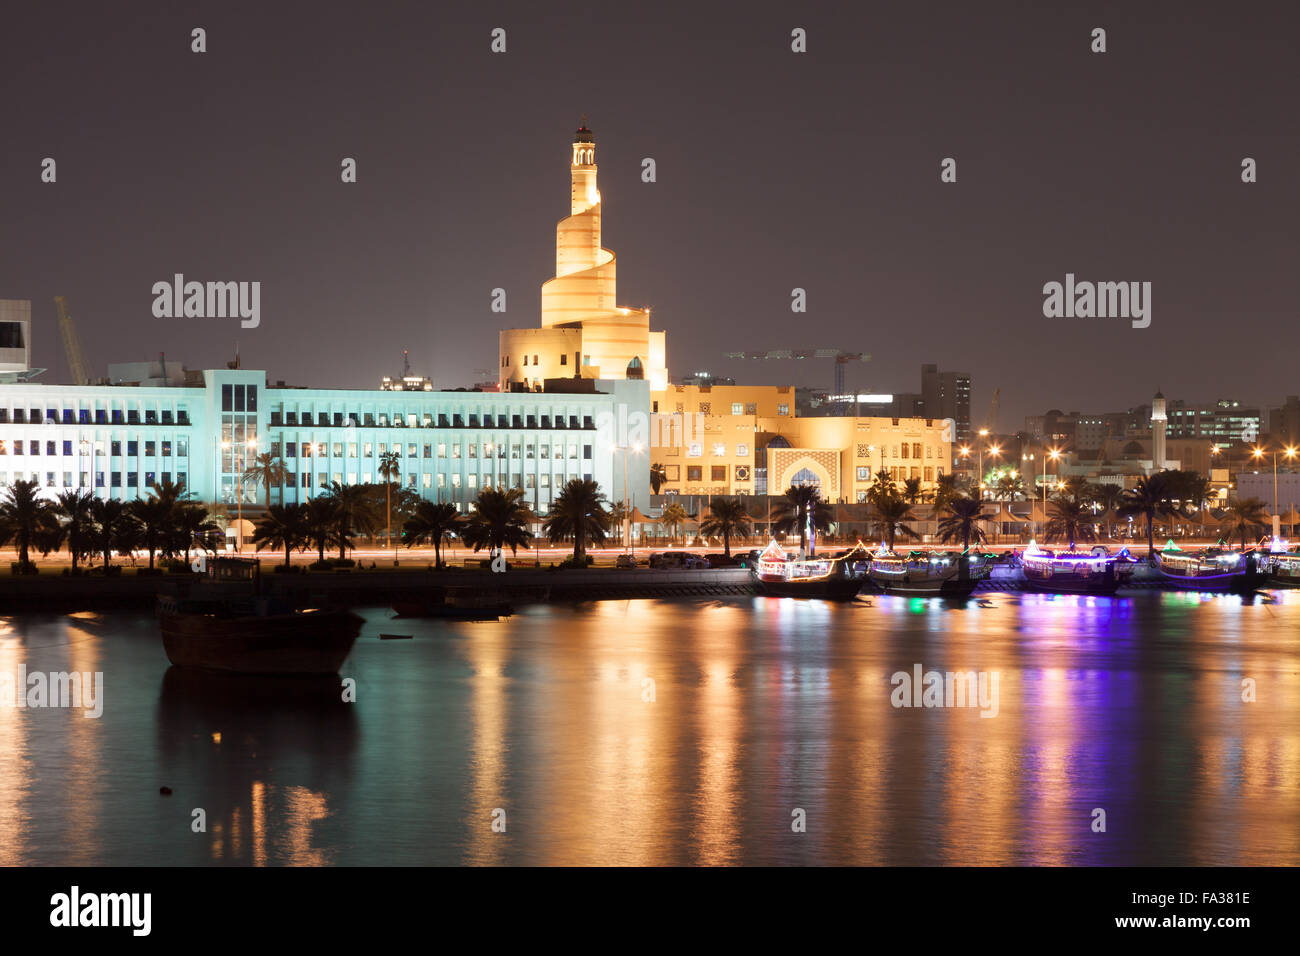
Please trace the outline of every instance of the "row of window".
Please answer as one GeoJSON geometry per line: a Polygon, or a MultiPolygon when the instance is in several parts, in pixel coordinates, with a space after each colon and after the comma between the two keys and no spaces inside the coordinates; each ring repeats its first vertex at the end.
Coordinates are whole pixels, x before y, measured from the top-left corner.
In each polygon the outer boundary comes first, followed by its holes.
{"type": "Polygon", "coordinates": [[[438,413],[436,417],[431,413],[394,413],[391,417],[385,413],[299,412],[271,411],[269,424],[274,427],[308,426],[327,427],[497,428],[574,430],[595,428],[593,416],[517,414],[438,413]]]}
{"type": "Polygon", "coordinates": [[[47,408],[43,411],[39,408],[0,408],[0,424],[37,424],[162,425],[191,425],[187,410],[183,408],[174,411],[170,409],[152,410],[95,409],[47,408]]]}
{"type": "MultiPolygon", "coordinates": [[[[561,443],[536,445],[531,443],[524,445],[486,442],[462,444],[434,443],[402,443],[342,442],[287,442],[283,444],[284,452],[281,456],[281,443],[273,442],[270,447],[272,457],[290,459],[331,456],[337,458],[371,458],[392,452],[401,457],[413,459],[492,459],[506,460],[565,459],[566,446],[561,443]]],[[[588,461],[592,458],[593,446],[585,443],[581,448],[583,460],[588,461]]],[[[579,445],[568,444],[567,458],[578,460],[579,445]]]]}
{"type": "MultiPolygon", "coordinates": [[[[549,473],[536,474],[526,473],[481,477],[472,473],[466,475],[425,472],[419,475],[407,474],[404,484],[411,489],[459,489],[464,488],[476,490],[480,487],[518,487],[526,490],[560,488],[577,474],[549,473]]],[[[353,485],[358,483],[358,473],[320,472],[315,474],[315,488],[326,488],[335,483],[353,485]]],[[[312,486],[313,473],[304,472],[286,484],[285,488],[308,488],[312,486]]],[[[586,480],[591,480],[591,473],[587,472],[581,476],[586,480]]]]}
{"type": "MultiPolygon", "coordinates": [[[[153,457],[160,453],[162,457],[171,457],[174,450],[176,457],[186,457],[188,453],[188,440],[179,439],[174,442],[170,440],[147,440],[143,442],[145,457],[153,457]]],[[[44,440],[44,454],[48,456],[72,456],[80,451],[85,454],[90,450],[89,443],[70,440],[44,440]]],[[[21,456],[25,453],[32,456],[41,455],[41,440],[0,440],[0,456],[7,455],[21,456]]],[[[127,456],[133,457],[138,455],[141,442],[137,440],[125,440],[127,456]]],[[[111,440],[108,444],[111,456],[121,456],[124,442],[120,440],[111,440]]],[[[94,443],[94,453],[104,455],[106,442],[97,439],[94,443]]]]}
{"type": "MultiPolygon", "coordinates": [[[[926,482],[932,482],[945,473],[942,467],[924,466],[890,466],[885,469],[889,474],[892,481],[900,481],[912,478],[918,478],[926,482]]],[[[856,470],[856,477],[859,482],[869,482],[875,479],[873,468],[860,466],[856,470]]]]}
{"type": "MultiPolygon", "coordinates": [[[[693,442],[688,444],[686,453],[687,457],[703,457],[703,443],[693,442]]],[[[712,457],[726,457],[728,453],[726,442],[712,443],[712,457]]],[[[744,443],[736,445],[735,456],[740,457],[748,457],[750,453],[749,444],[744,443]]]]}
{"type": "MultiPolygon", "coordinates": [[[[110,488],[122,488],[125,476],[125,487],[139,488],[142,474],[145,489],[155,487],[160,477],[163,482],[171,481],[174,473],[167,471],[123,472],[119,471],[103,472],[96,471],[94,478],[96,488],[104,488],[107,476],[110,488]]],[[[69,489],[78,488],[89,488],[89,472],[76,473],[69,471],[57,472],[47,471],[44,475],[44,487],[69,489]],[[79,479],[74,482],[74,474],[79,479]]],[[[41,483],[43,474],[39,472],[0,471],[0,488],[8,487],[11,479],[16,482],[24,479],[41,483]]],[[[176,472],[175,477],[178,484],[186,481],[187,472],[176,472]]]]}

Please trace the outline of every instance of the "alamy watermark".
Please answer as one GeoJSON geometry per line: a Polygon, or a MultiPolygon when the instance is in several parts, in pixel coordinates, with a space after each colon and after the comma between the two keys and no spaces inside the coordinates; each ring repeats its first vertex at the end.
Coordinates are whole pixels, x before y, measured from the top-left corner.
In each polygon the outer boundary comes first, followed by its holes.
{"type": "Polygon", "coordinates": [[[153,284],[152,291],[155,297],[152,309],[156,318],[241,318],[241,328],[256,328],[260,323],[260,281],[212,282],[185,281],[183,274],[177,273],[171,282],[160,281],[153,284]]]}
{"type": "Polygon", "coordinates": [[[22,709],[79,708],[83,709],[83,717],[98,718],[102,716],[104,700],[103,672],[28,672],[25,665],[21,665],[16,672],[0,671],[0,705],[22,709]]]}
{"type": "Polygon", "coordinates": [[[899,671],[892,675],[891,684],[895,687],[890,696],[891,704],[896,708],[910,707],[941,708],[963,707],[980,708],[980,718],[995,718],[999,711],[999,671],[964,671],[953,672],[925,671],[922,664],[915,663],[911,672],[899,671]]]}
{"type": "Polygon", "coordinates": [[[1129,318],[1133,328],[1148,328],[1151,323],[1152,285],[1151,281],[1107,282],[1076,281],[1074,273],[1066,273],[1065,282],[1050,281],[1043,286],[1043,315],[1048,318],[1129,318]]]}

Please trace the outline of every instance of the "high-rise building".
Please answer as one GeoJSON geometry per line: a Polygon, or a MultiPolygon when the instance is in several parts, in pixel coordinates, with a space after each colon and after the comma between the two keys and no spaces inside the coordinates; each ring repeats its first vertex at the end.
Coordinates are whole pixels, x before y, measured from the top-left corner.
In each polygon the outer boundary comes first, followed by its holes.
{"type": "MultiPolygon", "coordinates": [[[[921,398],[925,416],[934,419],[952,419],[956,424],[956,438],[959,443],[965,443],[971,437],[970,414],[971,392],[971,377],[968,373],[956,372],[940,372],[935,364],[923,364],[921,371],[921,398]]],[[[990,423],[990,427],[995,427],[995,423],[990,423]]]]}
{"type": "Polygon", "coordinates": [[[556,227],[556,275],[542,285],[541,328],[505,330],[500,333],[499,378],[503,390],[542,390],[547,378],[646,379],[654,391],[668,387],[664,332],[649,331],[650,310],[617,306],[615,253],[601,245],[602,202],[597,185],[594,136],[585,124],[575,132],[571,153],[571,212],[556,227]]]}

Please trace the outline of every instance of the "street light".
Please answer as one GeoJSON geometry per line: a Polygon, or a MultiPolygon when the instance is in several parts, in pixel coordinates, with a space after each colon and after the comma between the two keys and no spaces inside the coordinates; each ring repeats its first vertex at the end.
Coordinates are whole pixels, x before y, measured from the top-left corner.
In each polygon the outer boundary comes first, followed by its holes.
{"type": "MultiPolygon", "coordinates": [[[[1273,515],[1280,525],[1280,514],[1278,508],[1278,484],[1277,461],[1278,449],[1273,449],[1272,453],[1274,493],[1273,498],[1273,515]]],[[[1298,450],[1295,446],[1287,446],[1283,451],[1286,458],[1291,461],[1296,457],[1298,450]]],[[[1252,452],[1254,458],[1258,461],[1266,452],[1257,445],[1252,452]]],[[[1293,533],[1294,527],[1290,525],[1291,533],[1293,533]]]]}
{"type": "Polygon", "coordinates": [[[628,446],[613,445],[611,450],[624,452],[624,464],[624,527],[623,532],[625,553],[629,550],[631,521],[630,520],[630,504],[628,484],[628,455],[632,452],[640,454],[644,448],[640,442],[636,442],[628,446]]]}

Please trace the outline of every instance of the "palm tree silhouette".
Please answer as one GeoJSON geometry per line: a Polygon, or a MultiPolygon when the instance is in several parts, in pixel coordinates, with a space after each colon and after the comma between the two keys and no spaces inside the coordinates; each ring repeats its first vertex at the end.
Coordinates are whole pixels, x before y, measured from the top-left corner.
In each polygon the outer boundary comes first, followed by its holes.
{"type": "Polygon", "coordinates": [[[477,552],[483,547],[488,547],[491,552],[498,553],[508,546],[514,554],[519,546],[527,547],[533,537],[527,526],[535,517],[523,499],[523,489],[517,488],[501,489],[488,487],[480,490],[475,502],[474,510],[468,519],[461,537],[477,552]]]}
{"type": "Polygon", "coordinates": [[[606,498],[595,481],[575,478],[567,482],[552,503],[542,529],[552,544],[572,536],[574,543],[573,559],[577,563],[585,566],[587,541],[597,544],[603,543],[612,520],[610,511],[606,509],[606,498]]]}
{"type": "Polygon", "coordinates": [[[81,556],[88,556],[94,552],[93,533],[93,503],[95,499],[89,491],[69,490],[63,492],[58,496],[54,505],[54,514],[64,522],[63,534],[68,543],[72,569],[75,573],[78,566],[78,561],[81,556]]]}
{"type": "Polygon", "coordinates": [[[684,506],[676,501],[670,501],[663,508],[658,521],[660,525],[669,529],[670,535],[670,543],[675,544],[678,531],[689,517],[684,506]]]}
{"type": "Polygon", "coordinates": [[[270,505],[266,513],[256,524],[253,539],[258,552],[265,548],[284,549],[285,555],[285,567],[291,566],[291,552],[305,545],[309,538],[309,524],[306,506],[295,504],[290,505],[270,505]]]}
{"type": "Polygon", "coordinates": [[[1240,533],[1243,551],[1247,548],[1247,534],[1253,530],[1263,531],[1266,526],[1268,515],[1263,501],[1257,498],[1251,497],[1244,499],[1235,499],[1230,502],[1225,512],[1224,523],[1229,534],[1240,533]]]}
{"type": "Polygon", "coordinates": [[[709,506],[710,513],[708,518],[701,524],[700,533],[707,536],[719,536],[723,537],[725,557],[730,558],[730,543],[732,535],[743,536],[750,534],[752,519],[740,498],[715,498],[709,506]]]}
{"type": "Polygon", "coordinates": [[[777,530],[788,534],[797,529],[800,536],[800,550],[806,550],[811,555],[815,549],[815,545],[810,549],[807,532],[810,518],[815,531],[828,531],[833,521],[833,512],[829,504],[822,500],[818,489],[812,485],[799,485],[788,488],[774,509],[772,525],[777,530]]]}
{"type": "MultiPolygon", "coordinates": [[[[379,455],[378,474],[385,480],[387,526],[386,527],[386,537],[390,544],[392,543],[392,515],[391,492],[394,479],[400,480],[401,470],[400,454],[396,451],[389,451],[379,455]]],[[[396,545],[393,545],[395,560],[396,558],[396,545]]]]}
{"type": "Polygon", "coordinates": [[[979,544],[985,540],[985,533],[977,524],[989,520],[991,516],[984,512],[980,501],[967,497],[957,497],[948,502],[944,510],[945,516],[940,520],[938,528],[942,542],[946,542],[955,538],[961,538],[964,550],[968,550],[973,537],[979,544]]]}
{"type": "Polygon", "coordinates": [[[246,469],[243,475],[243,481],[261,484],[265,493],[266,506],[270,507],[270,491],[272,484],[281,488],[287,479],[288,471],[282,459],[268,452],[257,455],[246,469]]]}
{"type": "Polygon", "coordinates": [[[404,524],[402,536],[408,548],[423,540],[431,540],[435,551],[435,567],[442,567],[441,550],[443,540],[461,526],[463,521],[454,504],[450,503],[422,500],[415,508],[414,513],[404,524]]]}

